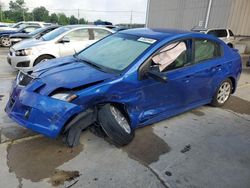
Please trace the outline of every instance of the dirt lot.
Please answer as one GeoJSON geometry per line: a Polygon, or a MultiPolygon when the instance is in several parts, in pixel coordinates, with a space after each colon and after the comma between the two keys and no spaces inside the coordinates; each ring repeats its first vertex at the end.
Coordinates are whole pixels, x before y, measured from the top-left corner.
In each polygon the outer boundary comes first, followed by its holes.
{"type": "Polygon", "coordinates": [[[54,186],[63,187],[151,187],[219,187],[237,187],[246,188],[250,187],[250,94],[250,68],[244,68],[237,92],[223,108],[215,108],[208,106],[204,106],[145,128],[137,129],[135,138],[131,144],[122,148],[117,148],[106,140],[92,135],[88,130],[81,135],[81,145],[72,149],[65,147],[60,140],[51,140],[21,127],[9,119],[4,112],[4,108],[7,101],[12,80],[15,78],[16,72],[10,68],[6,61],[7,49],[0,49],[0,167],[0,187],[8,188],[21,187],[50,187],[54,186]]]}

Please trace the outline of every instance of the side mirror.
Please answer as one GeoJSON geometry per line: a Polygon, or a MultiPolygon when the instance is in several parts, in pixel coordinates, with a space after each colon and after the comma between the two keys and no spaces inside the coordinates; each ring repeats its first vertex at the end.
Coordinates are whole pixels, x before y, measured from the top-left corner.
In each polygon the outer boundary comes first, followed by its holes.
{"type": "Polygon", "coordinates": [[[67,37],[65,37],[61,39],[60,42],[61,43],[69,43],[70,41],[71,40],[67,37]]]}
{"type": "Polygon", "coordinates": [[[166,83],[168,79],[167,77],[164,73],[160,72],[158,68],[150,68],[147,72],[146,74],[148,78],[149,77],[161,82],[166,83]]]}

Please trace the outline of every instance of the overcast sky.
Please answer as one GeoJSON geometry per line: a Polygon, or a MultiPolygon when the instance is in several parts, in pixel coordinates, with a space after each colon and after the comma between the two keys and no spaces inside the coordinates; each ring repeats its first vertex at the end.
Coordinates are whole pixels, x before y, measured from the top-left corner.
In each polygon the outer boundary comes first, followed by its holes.
{"type": "MultiPolygon", "coordinates": [[[[101,19],[110,21],[115,24],[120,23],[130,23],[131,15],[131,11],[133,11],[132,15],[132,23],[145,23],[147,3],[147,0],[38,0],[25,0],[26,4],[30,11],[35,7],[41,6],[45,6],[50,12],[50,13],[55,12],[63,12],[68,16],[73,14],[77,17],[78,13],[77,9],[80,9],[80,17],[83,17],[90,21],[93,21],[100,18],[101,19]],[[126,12],[111,12],[113,11],[128,11],[126,12]],[[100,11],[107,11],[105,12],[98,12],[100,11]]],[[[5,10],[8,5],[10,0],[0,0],[1,3],[5,5],[5,10]]]]}

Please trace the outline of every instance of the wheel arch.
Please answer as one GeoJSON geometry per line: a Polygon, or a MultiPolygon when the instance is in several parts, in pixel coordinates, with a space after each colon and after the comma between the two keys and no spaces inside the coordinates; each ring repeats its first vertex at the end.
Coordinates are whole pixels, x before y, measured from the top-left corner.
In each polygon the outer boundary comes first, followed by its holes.
{"type": "Polygon", "coordinates": [[[38,63],[36,61],[40,58],[44,56],[49,56],[53,58],[51,59],[56,58],[56,56],[51,54],[41,54],[43,55],[39,55],[34,61],[33,66],[34,66],[38,63]]]}
{"type": "Polygon", "coordinates": [[[97,109],[101,107],[103,105],[109,104],[113,105],[119,109],[125,116],[131,125],[132,121],[132,119],[129,112],[128,107],[128,105],[124,103],[115,101],[110,101],[112,102],[107,102],[96,105],[99,107],[97,109]]]}
{"type": "Polygon", "coordinates": [[[230,79],[232,83],[232,93],[231,91],[232,95],[236,90],[236,79],[234,77],[230,76],[227,78],[230,79]]]}

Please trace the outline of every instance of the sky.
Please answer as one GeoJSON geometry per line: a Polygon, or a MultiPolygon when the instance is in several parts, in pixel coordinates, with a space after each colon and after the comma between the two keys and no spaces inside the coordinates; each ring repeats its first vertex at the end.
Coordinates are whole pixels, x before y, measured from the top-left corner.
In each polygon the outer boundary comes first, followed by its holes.
{"type": "MultiPolygon", "coordinates": [[[[145,23],[146,15],[147,4],[147,0],[38,0],[25,0],[26,4],[30,12],[34,7],[43,6],[50,11],[50,13],[54,12],[58,13],[59,12],[64,12],[67,16],[74,15],[78,18],[78,10],[79,8],[80,17],[83,17],[89,21],[94,21],[100,19],[110,21],[114,24],[123,23],[130,23],[132,18],[132,23],[145,23]],[[132,10],[132,16],[130,15],[132,10]]],[[[8,8],[9,0],[0,0],[0,3],[3,4],[5,9],[8,8]]]]}

